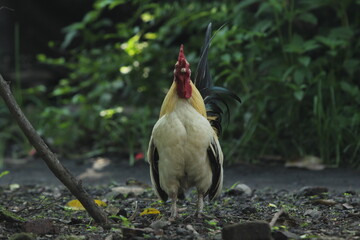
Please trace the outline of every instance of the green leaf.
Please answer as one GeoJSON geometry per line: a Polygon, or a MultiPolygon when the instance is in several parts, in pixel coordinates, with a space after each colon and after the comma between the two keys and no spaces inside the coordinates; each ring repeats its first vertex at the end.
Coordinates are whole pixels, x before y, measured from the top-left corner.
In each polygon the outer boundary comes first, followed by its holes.
{"type": "Polygon", "coordinates": [[[297,69],[294,74],[294,79],[295,83],[298,83],[296,84],[301,85],[304,81],[305,74],[303,70],[297,69]]]}
{"type": "Polygon", "coordinates": [[[294,92],[294,97],[299,101],[301,101],[303,99],[304,95],[304,91],[300,90],[294,92]]]}
{"type": "Polygon", "coordinates": [[[338,27],[331,29],[331,30],[329,34],[329,38],[334,39],[344,39],[342,40],[348,41],[353,37],[354,33],[354,32],[351,28],[347,27],[338,27]]]}
{"type": "Polygon", "coordinates": [[[230,54],[225,54],[221,56],[221,60],[226,63],[229,64],[231,62],[231,58],[230,54]]]}
{"type": "Polygon", "coordinates": [[[151,32],[147,33],[144,35],[144,38],[151,40],[156,39],[157,38],[157,34],[155,33],[149,33],[151,32]]]}
{"type": "Polygon", "coordinates": [[[311,60],[311,58],[307,56],[302,56],[298,58],[299,63],[303,65],[305,67],[306,67],[310,64],[311,60]]]}
{"type": "Polygon", "coordinates": [[[283,5],[282,7],[281,1],[275,0],[269,0],[270,5],[278,12],[281,12],[283,9],[283,5]]]}
{"type": "Polygon", "coordinates": [[[351,95],[355,97],[356,96],[360,94],[359,87],[351,85],[351,84],[345,81],[341,81],[340,84],[342,90],[351,95]]]}
{"type": "Polygon", "coordinates": [[[304,52],[307,52],[315,49],[319,47],[319,45],[315,42],[317,41],[311,40],[307,41],[304,44],[304,52]]]}
{"type": "Polygon", "coordinates": [[[96,20],[99,16],[100,15],[100,11],[94,11],[96,10],[92,11],[91,11],[86,14],[83,19],[83,23],[87,24],[92,22],[96,20]]]}
{"type": "Polygon", "coordinates": [[[284,51],[290,53],[300,53],[304,52],[303,43],[304,43],[303,39],[300,35],[296,34],[295,34],[292,39],[290,43],[285,45],[284,47],[284,51]]]}
{"type": "Polygon", "coordinates": [[[259,17],[262,13],[266,13],[270,12],[270,5],[267,1],[263,1],[265,2],[262,2],[255,15],[257,17],[259,17]]]}
{"type": "Polygon", "coordinates": [[[347,59],[345,60],[343,65],[345,70],[351,75],[352,75],[359,69],[360,61],[360,60],[354,59],[347,59]]]}
{"type": "Polygon", "coordinates": [[[78,32],[75,30],[71,31],[69,31],[65,36],[65,38],[61,45],[61,49],[63,49],[67,48],[75,37],[77,36],[78,32]]]}
{"type": "Polygon", "coordinates": [[[309,23],[315,25],[317,24],[317,19],[315,15],[311,13],[307,12],[306,13],[300,14],[298,17],[298,19],[307,23],[309,23]]]}
{"type": "Polygon", "coordinates": [[[149,22],[153,20],[154,20],[155,16],[149,13],[150,12],[146,12],[142,14],[140,15],[142,16],[140,16],[143,22],[149,22]]]}
{"type": "Polygon", "coordinates": [[[125,0],[97,0],[94,4],[94,8],[100,10],[98,9],[102,9],[108,7],[110,10],[116,7],[117,6],[122,4],[126,2],[125,0]]]}
{"type": "Polygon", "coordinates": [[[40,62],[44,62],[48,59],[47,58],[45,54],[38,54],[37,56],[37,60],[40,62]]]}
{"type": "Polygon", "coordinates": [[[4,171],[0,173],[0,178],[10,173],[10,171],[4,171]]]}
{"type": "Polygon", "coordinates": [[[210,220],[205,220],[208,224],[212,226],[216,226],[218,224],[218,220],[214,219],[210,220]]]}

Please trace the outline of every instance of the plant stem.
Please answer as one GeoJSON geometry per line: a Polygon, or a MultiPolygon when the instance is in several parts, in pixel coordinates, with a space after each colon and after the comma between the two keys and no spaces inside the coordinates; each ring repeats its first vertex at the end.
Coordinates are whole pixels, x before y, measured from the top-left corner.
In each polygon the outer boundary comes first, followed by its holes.
{"type": "Polygon", "coordinates": [[[14,35],[15,43],[15,70],[16,88],[16,94],[15,94],[17,101],[21,107],[22,105],[22,101],[21,82],[20,63],[20,39],[19,24],[17,23],[15,23],[15,37],[14,35]]]}

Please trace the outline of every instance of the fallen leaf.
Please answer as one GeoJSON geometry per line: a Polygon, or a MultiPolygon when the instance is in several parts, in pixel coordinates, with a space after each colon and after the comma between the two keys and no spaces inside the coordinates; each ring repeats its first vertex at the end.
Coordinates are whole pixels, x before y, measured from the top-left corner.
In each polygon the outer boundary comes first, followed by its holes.
{"type": "Polygon", "coordinates": [[[145,188],[138,186],[118,186],[120,187],[115,187],[111,189],[112,193],[112,195],[123,194],[121,195],[126,195],[132,193],[136,196],[141,195],[145,190],[145,188]]]}
{"type": "Polygon", "coordinates": [[[12,184],[10,184],[9,187],[10,191],[13,191],[20,188],[20,185],[16,183],[12,184]]]}
{"type": "MultiPolygon", "coordinates": [[[[66,205],[66,207],[72,210],[85,210],[85,209],[79,200],[76,199],[74,200],[69,201],[66,205]]],[[[100,200],[97,199],[93,201],[99,206],[101,206],[106,207],[107,205],[106,203],[100,200]]]]}
{"type": "Polygon", "coordinates": [[[148,208],[144,209],[144,211],[140,213],[140,216],[151,214],[160,214],[160,211],[158,209],[152,208],[148,208]]]}
{"type": "Polygon", "coordinates": [[[295,161],[290,161],[286,162],[285,167],[291,167],[304,168],[309,170],[313,170],[317,171],[322,170],[326,167],[322,164],[322,160],[319,158],[315,156],[305,156],[295,161]]]}
{"type": "Polygon", "coordinates": [[[235,186],[228,191],[228,193],[230,196],[243,195],[247,196],[251,196],[252,192],[251,188],[245,184],[236,184],[235,186]]]}
{"type": "Polygon", "coordinates": [[[325,194],[329,191],[328,188],[319,186],[306,186],[302,188],[301,188],[298,193],[301,195],[308,196],[312,196],[325,194]]]}
{"type": "Polygon", "coordinates": [[[269,203],[268,206],[270,207],[277,208],[277,206],[275,204],[271,203],[269,203]]]}
{"type": "Polygon", "coordinates": [[[354,208],[351,204],[345,203],[341,205],[346,209],[353,209],[354,208]]]}
{"type": "Polygon", "coordinates": [[[320,217],[321,217],[322,213],[322,212],[315,209],[308,209],[310,210],[306,210],[304,214],[305,216],[309,216],[316,219],[320,217]]]}
{"type": "Polygon", "coordinates": [[[10,171],[2,171],[4,172],[0,172],[0,178],[10,173],[10,171]]]}
{"type": "Polygon", "coordinates": [[[318,199],[314,201],[314,203],[319,204],[330,206],[336,205],[338,203],[332,199],[318,199]]]}

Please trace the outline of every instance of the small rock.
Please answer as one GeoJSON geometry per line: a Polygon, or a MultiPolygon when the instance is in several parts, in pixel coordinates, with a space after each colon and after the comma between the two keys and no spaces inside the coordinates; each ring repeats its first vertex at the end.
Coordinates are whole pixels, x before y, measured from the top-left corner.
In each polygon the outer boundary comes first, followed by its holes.
{"type": "Polygon", "coordinates": [[[126,210],[122,209],[120,209],[119,207],[109,204],[105,209],[105,211],[111,215],[121,215],[127,217],[127,215],[126,210]],[[122,210],[125,212],[121,214],[118,213],[122,210]],[[125,213],[125,215],[123,214],[125,213]]]}
{"type": "Polygon", "coordinates": [[[122,236],[116,233],[112,233],[112,234],[107,235],[105,239],[106,240],[121,240],[122,238],[122,236]]]}
{"type": "Polygon", "coordinates": [[[153,229],[149,228],[142,228],[144,229],[136,228],[127,228],[123,227],[122,230],[123,237],[126,239],[133,239],[137,237],[142,237],[143,235],[148,233],[153,232],[153,229]]]}
{"type": "Polygon", "coordinates": [[[241,195],[250,196],[252,195],[252,191],[250,187],[245,184],[237,184],[236,186],[228,191],[228,194],[231,195],[235,196],[236,195],[241,195]]]}
{"type": "Polygon", "coordinates": [[[287,231],[277,231],[272,233],[272,236],[274,240],[282,240],[295,239],[293,240],[301,239],[301,237],[291,232],[287,231]]]}
{"type": "Polygon", "coordinates": [[[248,206],[242,209],[242,213],[247,214],[252,214],[257,212],[257,209],[254,207],[248,206]]]}
{"type": "Polygon", "coordinates": [[[171,224],[169,221],[157,220],[158,221],[153,221],[155,222],[151,223],[150,227],[155,230],[162,229],[167,226],[171,224]]]}
{"type": "Polygon", "coordinates": [[[188,231],[186,229],[179,227],[176,229],[176,233],[180,235],[184,235],[188,234],[188,231]]]}
{"type": "MultiPolygon", "coordinates": [[[[360,228],[360,221],[358,221],[351,223],[350,226],[354,228],[360,228]]],[[[359,233],[360,235],[360,232],[359,233]]]]}
{"type": "Polygon", "coordinates": [[[109,235],[107,235],[104,240],[113,240],[113,235],[111,234],[109,235]]]}
{"type": "Polygon", "coordinates": [[[53,234],[58,232],[55,226],[50,219],[37,219],[37,220],[33,220],[25,223],[23,226],[25,232],[32,232],[32,233],[41,235],[48,234],[53,234]]]}
{"type": "Polygon", "coordinates": [[[324,187],[314,186],[316,187],[309,186],[305,186],[307,187],[304,187],[299,190],[299,194],[301,195],[308,196],[320,195],[328,192],[328,188],[324,187]]]}
{"type": "Polygon", "coordinates": [[[225,226],[222,230],[222,234],[223,240],[239,240],[237,239],[246,240],[270,240],[272,239],[271,234],[271,230],[269,225],[267,222],[257,221],[253,222],[239,223],[225,226]],[[241,236],[241,238],[238,237],[241,236]]]}
{"type": "Polygon", "coordinates": [[[61,197],[62,195],[61,191],[59,187],[56,187],[53,189],[53,193],[52,194],[55,199],[56,197],[56,199],[61,197]]]}
{"type": "Polygon", "coordinates": [[[343,206],[340,204],[336,204],[338,205],[334,205],[333,208],[337,210],[343,210],[343,206]]]}
{"type": "Polygon", "coordinates": [[[186,224],[186,229],[192,231],[194,235],[199,235],[199,234],[192,225],[188,224],[187,226],[186,224]]]}
{"type": "Polygon", "coordinates": [[[317,218],[321,217],[322,213],[323,212],[314,209],[310,209],[306,211],[305,211],[304,215],[307,216],[309,216],[313,218],[317,218]]]}
{"type": "Polygon", "coordinates": [[[59,236],[55,239],[58,240],[85,240],[86,238],[85,236],[81,235],[63,235],[59,236]]]}

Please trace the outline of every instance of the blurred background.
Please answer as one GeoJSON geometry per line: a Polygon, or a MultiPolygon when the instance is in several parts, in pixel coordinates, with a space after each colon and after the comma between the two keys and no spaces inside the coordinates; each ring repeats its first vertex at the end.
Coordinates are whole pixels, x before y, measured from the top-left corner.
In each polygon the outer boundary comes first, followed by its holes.
{"type": "MultiPolygon", "coordinates": [[[[180,44],[185,44],[185,53],[194,73],[198,62],[206,27],[212,21],[215,34],[209,53],[210,68],[215,84],[231,89],[241,97],[243,104],[231,106],[230,122],[226,124],[222,138],[222,144],[227,164],[242,162],[276,161],[287,162],[312,156],[328,166],[340,166],[359,167],[360,152],[360,0],[294,0],[190,1],[104,0],[53,1],[37,0],[9,0],[0,2],[0,72],[6,80],[10,82],[14,93],[25,114],[48,144],[60,157],[70,159],[81,159],[99,156],[116,156],[132,165],[138,160],[143,161],[152,128],[157,119],[162,101],[173,79],[173,70],[180,44]]],[[[0,99],[0,167],[4,165],[4,158],[14,159],[25,158],[36,154],[11,116],[4,102],[0,99]]]]}

